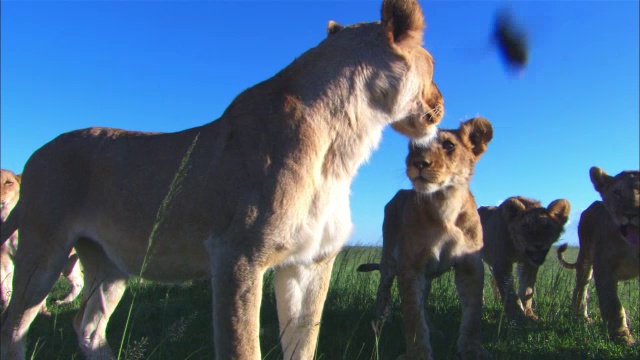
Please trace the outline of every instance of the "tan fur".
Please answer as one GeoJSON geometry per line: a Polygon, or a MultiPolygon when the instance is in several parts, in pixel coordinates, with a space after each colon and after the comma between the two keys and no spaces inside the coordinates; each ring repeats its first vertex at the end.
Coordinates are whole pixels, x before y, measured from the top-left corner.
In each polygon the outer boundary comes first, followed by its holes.
{"type": "Polygon", "coordinates": [[[14,282],[15,290],[2,329],[1,359],[23,359],[25,335],[38,307],[62,268],[70,248],[75,247],[85,270],[85,288],[82,305],[74,321],[80,347],[88,359],[114,358],[104,334],[108,319],[122,296],[130,274],[172,283],[197,278],[211,278],[214,344],[217,359],[260,359],[259,320],[263,273],[269,268],[275,268],[275,287],[284,359],[313,359],[322,310],[335,257],[351,232],[349,193],[353,176],[378,143],[384,128],[388,124],[412,138],[432,137],[442,114],[442,97],[432,80],[434,62],[422,46],[423,12],[416,0],[385,0],[382,22],[355,24],[334,33],[273,77],[242,92],[217,121],[176,133],[154,134],[103,128],[90,128],[61,135],[33,154],[25,167],[19,217],[21,236],[14,282]]]}
{"type": "Polygon", "coordinates": [[[539,201],[519,196],[509,198],[498,206],[482,207],[478,209],[482,223],[484,244],[483,253],[483,259],[490,266],[493,276],[494,294],[502,300],[507,317],[512,320],[522,320],[526,317],[535,320],[539,319],[533,310],[534,287],[539,266],[542,265],[552,244],[558,240],[568,219],[570,211],[570,203],[564,199],[553,200],[545,209],[539,201]],[[519,289],[517,296],[514,287],[514,283],[511,275],[514,263],[518,263],[519,289]]]}
{"type": "MultiPolygon", "coordinates": [[[[3,243],[0,249],[0,299],[3,312],[7,307],[12,291],[12,283],[14,268],[14,259],[18,244],[19,232],[17,230],[12,233],[7,242],[3,243]]],[[[0,169],[1,219],[3,225],[9,214],[18,202],[19,197],[21,174],[16,175],[11,170],[0,169]]],[[[79,262],[74,250],[73,249],[62,273],[70,282],[71,286],[71,290],[64,299],[55,301],[59,305],[69,303],[75,299],[82,289],[83,283],[83,279],[79,262]]],[[[41,314],[50,315],[44,303],[40,310],[41,314]]]]}
{"type": "Polygon", "coordinates": [[[563,259],[562,253],[567,248],[566,243],[557,250],[558,258],[563,266],[576,270],[576,284],[573,294],[571,307],[576,314],[589,320],[587,308],[588,286],[593,273],[601,314],[607,326],[609,335],[612,340],[629,345],[636,343],[628,327],[628,320],[617,294],[617,281],[632,279],[640,275],[640,252],[638,230],[640,223],[640,171],[624,171],[615,176],[610,176],[603,170],[594,166],[590,170],[591,180],[597,192],[601,195],[602,201],[595,201],[582,213],[578,227],[580,247],[576,263],[571,265],[563,259]]]}
{"type": "MultiPolygon", "coordinates": [[[[469,182],[473,174],[475,164],[486,148],[493,135],[491,124],[484,118],[474,118],[463,123],[459,130],[440,130],[435,140],[425,145],[412,143],[406,161],[406,173],[413,185],[413,190],[400,190],[386,206],[383,227],[383,251],[380,266],[381,276],[376,303],[378,315],[384,317],[389,313],[391,287],[394,277],[398,277],[407,350],[406,359],[431,359],[432,355],[424,304],[429,292],[432,279],[451,269],[455,268],[455,280],[463,309],[463,315],[457,347],[463,359],[474,359],[488,356],[480,347],[480,327],[482,307],[482,293],[484,273],[480,251],[483,245],[480,221],[473,196],[469,189],[469,182]]],[[[372,270],[371,264],[363,264],[359,271],[372,270]]]]}

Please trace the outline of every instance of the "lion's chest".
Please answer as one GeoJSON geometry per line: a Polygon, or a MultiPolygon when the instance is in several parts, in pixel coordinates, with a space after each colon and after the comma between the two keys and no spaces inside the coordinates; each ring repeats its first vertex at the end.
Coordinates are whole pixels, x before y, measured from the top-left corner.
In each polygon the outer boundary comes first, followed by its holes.
{"type": "Polygon", "coordinates": [[[456,263],[460,256],[465,253],[464,236],[461,230],[454,225],[441,223],[439,224],[430,224],[433,226],[422,226],[417,231],[415,227],[409,234],[407,231],[410,227],[405,228],[402,233],[401,248],[402,257],[408,259],[412,259],[410,266],[416,269],[421,269],[427,277],[433,278],[438,276],[451,269],[456,263]]]}
{"type": "Polygon", "coordinates": [[[457,227],[446,232],[443,231],[430,249],[426,249],[426,255],[424,259],[424,272],[427,277],[437,277],[451,269],[456,263],[461,251],[462,234],[457,227]]]}
{"type": "Polygon", "coordinates": [[[310,206],[305,211],[301,212],[301,216],[295,224],[292,236],[285,259],[279,264],[309,263],[333,256],[339,251],[347,240],[352,228],[349,203],[349,182],[333,182],[316,191],[310,206]]]}

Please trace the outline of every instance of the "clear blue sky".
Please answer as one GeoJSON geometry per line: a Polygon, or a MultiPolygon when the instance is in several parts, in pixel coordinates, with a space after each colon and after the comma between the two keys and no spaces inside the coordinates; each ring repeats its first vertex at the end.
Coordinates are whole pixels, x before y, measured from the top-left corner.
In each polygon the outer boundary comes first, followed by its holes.
{"type": "MultiPolygon", "coordinates": [[[[324,38],[328,19],[344,24],[379,20],[381,1],[299,1],[194,2],[190,1],[63,1],[3,1],[1,17],[1,166],[19,173],[32,152],[62,132],[95,125],[147,131],[177,131],[217,119],[235,96],[244,89],[271,76],[324,38]]],[[[598,197],[589,180],[588,169],[595,164],[610,173],[639,168],[639,72],[638,1],[421,1],[428,26],[424,43],[436,59],[435,79],[445,98],[446,114],[441,127],[454,129],[466,118],[482,114],[493,123],[495,136],[477,166],[471,187],[479,205],[494,205],[515,194],[536,198],[546,204],[559,197],[571,201],[573,213],[563,239],[575,243],[578,214],[598,197]],[[507,4],[530,34],[531,63],[523,78],[510,77],[488,40],[495,10],[507,4]]],[[[401,188],[411,187],[403,174],[407,140],[387,128],[379,148],[360,171],[352,186],[352,215],[355,226],[351,244],[380,244],[384,204],[401,188]]]]}

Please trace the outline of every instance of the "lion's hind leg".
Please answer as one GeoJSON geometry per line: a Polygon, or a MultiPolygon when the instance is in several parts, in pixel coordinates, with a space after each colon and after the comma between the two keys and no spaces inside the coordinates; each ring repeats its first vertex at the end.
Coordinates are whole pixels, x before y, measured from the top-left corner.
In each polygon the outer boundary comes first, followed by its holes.
{"type": "Polygon", "coordinates": [[[79,241],[75,248],[83,265],[85,286],[80,307],[74,319],[74,328],[76,332],[79,345],[83,353],[88,360],[109,359],[115,358],[106,340],[106,329],[109,319],[125,292],[128,276],[120,271],[109,259],[100,246],[88,239],[84,239],[79,241]]]}
{"type": "Polygon", "coordinates": [[[83,287],[84,283],[84,279],[82,274],[82,270],[80,264],[78,260],[78,255],[73,251],[69,256],[67,263],[62,273],[69,281],[71,285],[71,290],[63,299],[55,301],[56,305],[60,305],[72,302],[80,293],[83,287]]]}
{"type": "Polygon", "coordinates": [[[377,290],[376,303],[376,317],[380,320],[384,320],[388,319],[391,312],[391,288],[396,275],[396,259],[392,257],[383,255],[380,266],[380,282],[377,290]]]}
{"type": "Polygon", "coordinates": [[[581,259],[582,253],[577,261],[576,274],[576,282],[572,297],[571,307],[575,315],[583,318],[588,321],[590,320],[588,313],[588,288],[593,272],[593,266],[591,260],[587,258],[581,259]]]}

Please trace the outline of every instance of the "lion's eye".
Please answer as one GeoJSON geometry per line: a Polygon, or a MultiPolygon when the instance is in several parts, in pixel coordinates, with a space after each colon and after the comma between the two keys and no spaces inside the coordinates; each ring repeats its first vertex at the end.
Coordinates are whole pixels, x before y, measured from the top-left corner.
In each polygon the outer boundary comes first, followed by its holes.
{"type": "Polygon", "coordinates": [[[619,198],[622,197],[622,192],[618,189],[617,189],[612,192],[614,196],[619,198]]]}
{"type": "Polygon", "coordinates": [[[446,151],[452,151],[455,147],[455,145],[450,141],[444,141],[442,144],[443,149],[446,151]]]}

